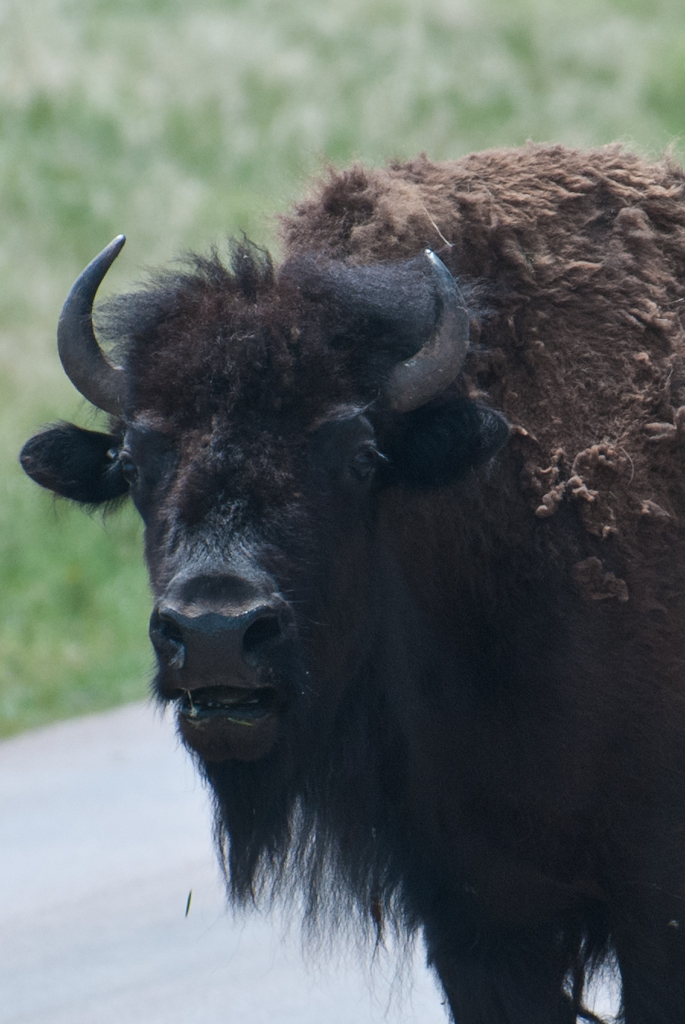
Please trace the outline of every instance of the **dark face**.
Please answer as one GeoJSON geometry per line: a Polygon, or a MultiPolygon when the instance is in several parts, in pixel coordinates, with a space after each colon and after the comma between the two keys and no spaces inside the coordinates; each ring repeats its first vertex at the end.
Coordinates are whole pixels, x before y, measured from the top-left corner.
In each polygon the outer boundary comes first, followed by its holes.
{"type": "Polygon", "coordinates": [[[307,702],[312,678],[328,678],[327,706],[333,703],[334,662],[343,659],[343,642],[331,651],[331,615],[344,618],[348,635],[360,637],[359,618],[368,620],[369,610],[365,605],[366,576],[373,564],[374,500],[385,463],[368,417],[347,406],[298,436],[288,436],[288,423],[276,424],[270,439],[260,432],[261,445],[278,454],[279,474],[253,478],[249,487],[240,466],[247,440],[237,454],[227,425],[179,439],[158,420],[154,428],[142,416],[127,429],[115,459],[146,526],[146,552],[155,602],[149,632],[159,662],[155,685],[161,699],[175,702],[183,739],[206,760],[259,759],[277,741],[280,724],[298,702],[307,702]],[[354,566],[354,591],[345,594],[348,573],[333,567],[354,566]]]}
{"type": "Polygon", "coordinates": [[[509,432],[501,415],[465,397],[442,393],[444,350],[462,344],[465,313],[454,282],[442,264],[437,306],[432,273],[415,260],[389,268],[314,272],[311,302],[304,297],[307,264],[285,276],[281,287],[265,272],[260,303],[256,265],[234,260],[234,277],[217,264],[124,303],[122,335],[128,338],[125,368],[116,371],[102,355],[92,332],[86,341],[63,334],[84,331],[84,301],[89,309],[99,280],[123,243],[118,239],[79,278],[60,320],[60,356],[68,369],[75,343],[93,360],[85,372],[80,353],[70,375],[88,398],[89,372],[97,382],[97,402],[114,415],[110,435],[61,424],[33,437],[22,450],[22,466],[37,482],[72,500],[91,505],[130,495],[144,521],[146,554],[154,600],[149,632],[157,657],[156,692],[162,701],[175,703],[182,738],[205,762],[256,761],[299,735],[317,742],[333,719],[342,695],[374,653],[382,611],[388,603],[379,569],[384,540],[376,526],[379,495],[389,487],[400,502],[403,489],[449,487],[498,451],[509,432]],[[395,372],[398,344],[403,358],[424,345],[428,355],[420,382],[415,367],[425,349],[395,372]]]}

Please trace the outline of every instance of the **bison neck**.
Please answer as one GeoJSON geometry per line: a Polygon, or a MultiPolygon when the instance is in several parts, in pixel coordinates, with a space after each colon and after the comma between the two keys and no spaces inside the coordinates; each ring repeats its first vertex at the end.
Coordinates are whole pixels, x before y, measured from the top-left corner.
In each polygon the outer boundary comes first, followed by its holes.
{"type": "MultiPolygon", "coordinates": [[[[609,794],[602,791],[602,759],[607,752],[606,717],[599,735],[594,702],[607,655],[624,662],[630,642],[616,601],[599,608],[591,623],[567,572],[578,553],[564,549],[564,523],[559,519],[552,534],[529,512],[516,485],[516,467],[504,467],[495,486],[509,490],[511,501],[494,503],[499,519],[490,512],[490,483],[476,477],[456,491],[443,493],[399,492],[388,495],[381,517],[392,584],[394,635],[384,654],[387,692],[399,733],[406,740],[406,821],[421,862],[438,887],[461,878],[460,906],[465,891],[493,916],[508,922],[534,919],[540,908],[562,910],[598,895],[601,867],[583,854],[597,837],[597,810],[609,794]],[[584,644],[576,643],[582,629],[584,644]]],[[[618,702],[613,727],[618,741],[625,726],[618,702]]]]}

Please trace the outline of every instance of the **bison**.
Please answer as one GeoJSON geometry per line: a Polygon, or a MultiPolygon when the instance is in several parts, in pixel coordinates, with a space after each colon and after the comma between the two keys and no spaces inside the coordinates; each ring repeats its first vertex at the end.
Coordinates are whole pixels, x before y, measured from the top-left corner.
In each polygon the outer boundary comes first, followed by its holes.
{"type": "Polygon", "coordinates": [[[529,144],[436,164],[423,156],[379,169],[331,170],[281,222],[284,255],[279,265],[249,242],[233,243],[229,259],[199,255],[99,310],[97,333],[114,347],[101,349],[91,315],[96,289],[124,242],[120,236],[82,273],[67,299],[58,328],[59,351],[68,378],[110,421],[105,433],[60,422],[28,440],[20,459],[37,483],[87,507],[130,497],[145,523],[145,550],[154,598],[150,634],[157,658],[156,695],[175,707],[180,732],[214,794],[218,845],[234,902],[281,897],[303,905],[308,922],[351,921],[372,936],[421,934],[456,1024],[560,1024],[597,1019],[584,1005],[587,981],[606,963],[619,966],[625,1024],[673,1024],[685,1014],[685,176],[670,158],[651,164],[616,145],[589,151],[529,144]]]}

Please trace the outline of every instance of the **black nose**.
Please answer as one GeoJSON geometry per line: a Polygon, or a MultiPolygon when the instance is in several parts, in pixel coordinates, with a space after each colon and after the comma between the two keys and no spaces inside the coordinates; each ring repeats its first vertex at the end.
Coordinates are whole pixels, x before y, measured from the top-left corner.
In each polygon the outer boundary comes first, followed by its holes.
{"type": "Polygon", "coordinates": [[[170,602],[161,604],[152,614],[150,622],[150,636],[162,668],[173,673],[178,689],[187,690],[217,685],[258,686],[270,651],[283,640],[292,624],[292,616],[286,602],[273,600],[234,610],[232,614],[193,604],[187,607],[170,602]]]}

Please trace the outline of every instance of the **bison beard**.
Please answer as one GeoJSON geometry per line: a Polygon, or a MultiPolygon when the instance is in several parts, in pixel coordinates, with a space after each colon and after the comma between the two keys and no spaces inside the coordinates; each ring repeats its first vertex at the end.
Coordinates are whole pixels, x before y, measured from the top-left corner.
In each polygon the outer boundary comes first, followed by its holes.
{"type": "Polygon", "coordinates": [[[322,928],[351,919],[373,936],[422,934],[457,1024],[562,1024],[595,1019],[582,1005],[587,980],[606,961],[619,964],[624,1024],[671,1024],[682,1019],[685,1002],[685,754],[685,540],[685,178],[670,162],[650,165],[616,147],[586,152],[530,145],[436,165],[424,158],[378,170],[331,172],[282,222],[285,258],[281,267],[247,243],[233,248],[229,268],[214,253],[105,306],[100,333],[115,342],[109,357],[100,348],[88,314],[99,282],[124,242],[117,238],[78,279],[59,322],[59,351],[67,373],[83,394],[111,414],[107,435],[60,423],[26,442],[21,464],[38,483],[84,505],[110,504],[130,493],[146,525],[146,555],[156,602],[149,631],[158,656],[157,696],[175,704],[183,737],[215,796],[217,838],[233,901],[303,899],[307,922],[322,928]]]}

